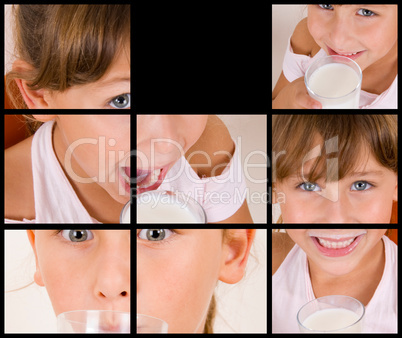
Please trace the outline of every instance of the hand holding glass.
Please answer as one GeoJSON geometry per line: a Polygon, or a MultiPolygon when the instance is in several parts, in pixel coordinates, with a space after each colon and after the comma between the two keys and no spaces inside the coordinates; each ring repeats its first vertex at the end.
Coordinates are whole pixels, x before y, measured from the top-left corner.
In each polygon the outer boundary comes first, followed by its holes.
{"type": "Polygon", "coordinates": [[[310,65],[305,74],[305,85],[310,96],[321,103],[323,109],[346,109],[350,108],[355,109],[359,108],[360,93],[362,80],[362,72],[358,64],[354,61],[347,57],[334,55],[336,56],[327,56],[317,60],[310,65]]]}

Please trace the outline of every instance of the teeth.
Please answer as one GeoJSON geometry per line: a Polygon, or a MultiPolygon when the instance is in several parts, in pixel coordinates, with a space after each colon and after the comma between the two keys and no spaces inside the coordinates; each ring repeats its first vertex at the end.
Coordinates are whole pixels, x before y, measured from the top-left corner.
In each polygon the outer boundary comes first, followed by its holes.
{"type": "Polygon", "coordinates": [[[150,181],[146,186],[141,186],[141,188],[147,188],[155,184],[158,180],[159,176],[161,172],[161,169],[156,169],[158,170],[154,170],[151,174],[150,181]]]}
{"type": "Polygon", "coordinates": [[[354,52],[356,53],[346,54],[339,54],[338,52],[339,55],[344,56],[348,56],[355,55],[359,52],[354,52]]]}
{"type": "Polygon", "coordinates": [[[329,241],[319,238],[318,239],[321,245],[327,248],[335,249],[339,249],[344,248],[350,245],[355,239],[356,238],[353,238],[349,240],[341,242],[335,242],[329,241]]]}

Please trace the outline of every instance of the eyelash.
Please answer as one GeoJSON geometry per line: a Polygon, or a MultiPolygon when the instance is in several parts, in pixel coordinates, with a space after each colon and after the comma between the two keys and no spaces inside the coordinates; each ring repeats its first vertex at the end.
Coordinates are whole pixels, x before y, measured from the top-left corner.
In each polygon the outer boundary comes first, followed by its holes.
{"type": "MultiPolygon", "coordinates": [[[[372,18],[378,15],[378,14],[370,10],[364,8],[360,8],[359,11],[361,10],[365,10],[370,12],[373,15],[366,16],[362,15],[358,15],[366,18],[372,18]]],[[[321,9],[327,11],[331,9],[320,7],[323,5],[316,5],[321,9]]]]}
{"type": "Polygon", "coordinates": [[[75,246],[86,244],[89,240],[82,242],[74,242],[67,240],[62,236],[61,232],[68,229],[64,229],[60,230],[56,230],[54,234],[54,236],[56,236],[64,243],[68,245],[75,246]]]}
{"type": "MultiPolygon", "coordinates": [[[[367,189],[363,190],[352,190],[350,191],[366,192],[376,187],[376,185],[368,181],[360,180],[362,181],[356,181],[352,183],[352,187],[355,183],[361,182],[369,184],[371,187],[367,189]]],[[[304,192],[314,192],[316,191],[311,191],[302,189],[301,186],[306,183],[310,183],[315,184],[321,189],[321,188],[318,184],[311,182],[303,182],[296,184],[296,189],[299,189],[303,191],[304,192]]]]}
{"type": "Polygon", "coordinates": [[[106,107],[109,109],[130,109],[131,107],[131,94],[129,93],[124,93],[117,95],[112,98],[108,99],[107,104],[106,102],[106,107]],[[130,97],[130,106],[126,108],[116,108],[111,105],[112,101],[118,97],[123,95],[129,95],[130,97]]]}
{"type": "Polygon", "coordinates": [[[144,241],[153,245],[162,245],[169,244],[175,238],[178,233],[175,229],[165,229],[163,230],[168,230],[172,232],[172,234],[166,239],[164,239],[160,241],[151,241],[140,238],[139,239],[139,235],[142,230],[147,230],[145,229],[138,229],[137,239],[144,241]]]}

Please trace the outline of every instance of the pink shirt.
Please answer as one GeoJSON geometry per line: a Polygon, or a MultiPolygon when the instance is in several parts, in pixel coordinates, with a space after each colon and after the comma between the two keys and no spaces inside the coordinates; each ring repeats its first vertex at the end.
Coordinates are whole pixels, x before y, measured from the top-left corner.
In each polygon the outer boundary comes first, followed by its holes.
{"type": "MultiPolygon", "coordinates": [[[[290,37],[283,62],[283,71],[284,75],[289,82],[292,82],[297,79],[304,76],[310,64],[319,59],[327,55],[325,51],[322,49],[313,57],[294,53],[290,43],[290,37]]],[[[398,91],[397,86],[397,80],[398,76],[397,75],[389,88],[379,95],[371,93],[361,90],[359,109],[397,109],[397,95],[398,91]]]]}
{"type": "Polygon", "coordinates": [[[5,219],[5,223],[101,223],[90,216],[73,189],[54,153],[52,139],[54,121],[49,121],[41,126],[34,135],[32,142],[32,147],[31,151],[32,157],[32,170],[34,191],[35,213],[36,217],[33,221],[25,219],[21,221],[5,219]]]}
{"type": "Polygon", "coordinates": [[[208,223],[221,221],[226,219],[233,215],[242,205],[246,197],[247,192],[245,178],[242,169],[242,165],[238,148],[235,141],[235,151],[231,160],[224,170],[221,175],[207,178],[200,178],[190,165],[184,156],[178,160],[167,174],[165,180],[159,188],[159,190],[178,191],[195,199],[204,209],[206,213],[208,223]]]}
{"type": "MultiPolygon", "coordinates": [[[[273,333],[299,333],[297,321],[297,312],[306,303],[316,298],[313,291],[309,271],[307,257],[304,252],[296,243],[272,278],[272,314],[273,333]]],[[[398,249],[397,245],[384,235],[382,239],[384,243],[385,251],[385,266],[381,280],[373,296],[367,306],[363,323],[363,332],[368,333],[397,333],[397,263],[398,249]]]]}

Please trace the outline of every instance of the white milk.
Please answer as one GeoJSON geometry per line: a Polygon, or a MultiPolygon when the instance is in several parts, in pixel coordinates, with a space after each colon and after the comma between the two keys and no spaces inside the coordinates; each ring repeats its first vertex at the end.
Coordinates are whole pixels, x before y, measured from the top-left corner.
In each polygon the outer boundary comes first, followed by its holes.
{"type": "MultiPolygon", "coordinates": [[[[350,310],[342,308],[336,308],[332,309],[326,309],[315,312],[304,320],[303,325],[307,328],[314,330],[321,331],[332,331],[341,329],[351,325],[357,321],[360,317],[354,312],[350,310]]],[[[361,332],[361,321],[358,324],[341,332],[361,332]]]]}
{"type": "MultiPolygon", "coordinates": [[[[350,93],[355,89],[359,82],[359,75],[350,67],[340,63],[332,63],[324,65],[313,72],[309,79],[308,85],[315,94],[328,98],[339,98],[350,93]]],[[[356,90],[353,95],[337,100],[335,104],[324,108],[358,108],[360,94],[360,90],[356,90]]],[[[327,100],[324,104],[324,105],[331,101],[327,100]]],[[[324,103],[320,100],[321,103],[324,103]]]]}
{"type": "Polygon", "coordinates": [[[141,201],[137,202],[137,223],[156,223],[160,224],[167,223],[202,223],[191,211],[189,208],[180,204],[175,202],[174,197],[164,196],[160,199],[156,199],[152,198],[145,201],[141,201]]]}
{"type": "Polygon", "coordinates": [[[194,215],[190,211],[187,207],[183,208],[179,204],[172,202],[163,203],[152,200],[148,203],[137,203],[137,223],[156,223],[160,224],[167,223],[200,223],[194,215]]]}

